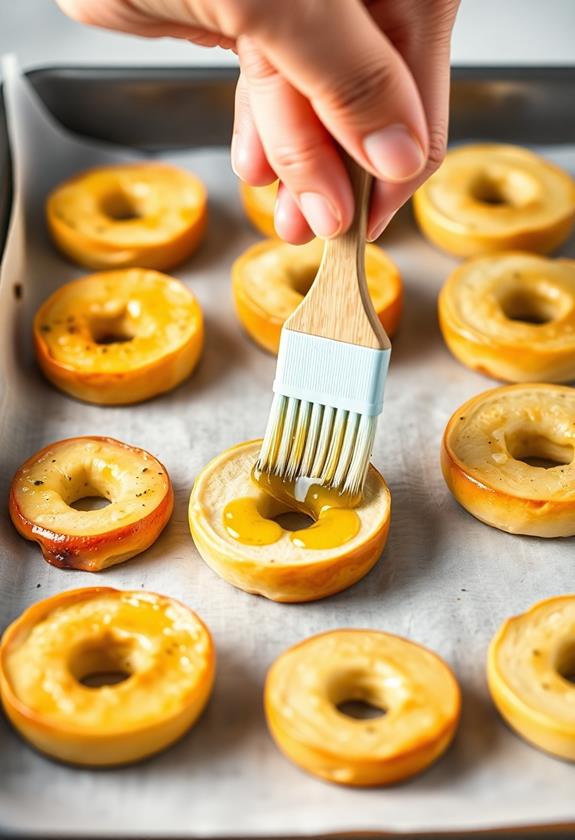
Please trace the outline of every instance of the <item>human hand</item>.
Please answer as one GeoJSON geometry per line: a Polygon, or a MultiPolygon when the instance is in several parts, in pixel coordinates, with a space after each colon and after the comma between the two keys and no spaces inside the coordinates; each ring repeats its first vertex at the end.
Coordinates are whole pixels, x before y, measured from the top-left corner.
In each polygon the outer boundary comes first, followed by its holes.
{"type": "Polygon", "coordinates": [[[336,142],[376,177],[368,225],[369,239],[377,238],[400,206],[442,162],[447,137],[450,39],[459,0],[289,0],[89,0],[56,0],[65,12],[81,22],[151,37],[175,36],[206,46],[220,46],[237,51],[242,69],[237,88],[231,164],[240,178],[255,186],[281,179],[275,214],[276,229],[283,238],[295,243],[305,242],[314,234],[329,238],[346,230],[353,216],[353,200],[350,185],[336,142]]]}

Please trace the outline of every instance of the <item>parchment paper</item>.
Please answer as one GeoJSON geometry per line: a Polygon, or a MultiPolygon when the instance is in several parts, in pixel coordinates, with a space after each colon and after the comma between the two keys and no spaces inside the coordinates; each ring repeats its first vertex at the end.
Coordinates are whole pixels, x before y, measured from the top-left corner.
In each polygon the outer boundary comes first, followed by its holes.
{"type": "MultiPolygon", "coordinates": [[[[200,559],[187,529],[187,501],[194,477],[210,458],[236,442],[262,435],[269,407],[275,360],[256,348],[242,332],[233,312],[230,290],[230,263],[256,236],[243,216],[226,150],[192,152],[167,158],[198,173],[210,190],[210,222],[206,243],[177,273],[197,295],[206,315],[207,339],[203,359],[194,377],[172,393],[136,407],[108,408],[81,404],[60,394],[42,379],[33,360],[30,320],[39,303],[59,285],[84,273],[61,258],[50,244],[43,219],[43,201],[50,187],[83,167],[127,156],[121,152],[77,142],[52,124],[12,63],[4,69],[16,176],[16,205],[2,270],[0,293],[1,388],[0,417],[1,490],[0,619],[3,627],[32,602],[65,589],[98,584],[157,591],[181,598],[201,615],[213,632],[219,656],[214,697],[199,724],[176,746],[138,766],[97,772],[60,766],[34,753],[3,721],[0,727],[0,823],[3,830],[57,835],[270,836],[339,832],[460,830],[575,821],[575,768],[534,750],[505,727],[489,699],[484,674],[486,646],[503,619],[540,599],[575,589],[575,541],[550,541],[510,536],[479,523],[456,504],[445,487],[438,464],[439,439],[450,414],[467,398],[494,384],[452,360],[439,335],[435,311],[437,290],[455,262],[432,249],[417,233],[408,211],[402,213],[385,235],[383,244],[401,269],[406,289],[405,314],[396,340],[374,456],[392,491],[392,527],[383,557],[367,578],[341,595],[310,605],[280,605],[238,591],[217,577],[200,559]],[[284,648],[318,631],[344,626],[377,628],[406,636],[439,652],[455,670],[463,690],[463,721],[452,749],[432,769],[407,784],[385,790],[350,790],[325,784],[301,772],[279,753],[267,732],[262,711],[262,686],[267,667],[284,648]],[[99,575],[54,569],[42,561],[38,547],[19,538],[9,522],[5,502],[12,473],[23,460],[50,441],[88,433],[108,434],[150,450],[167,465],[177,491],[173,521],[155,545],[143,555],[99,575]]],[[[575,148],[542,150],[574,172],[575,148]]]]}

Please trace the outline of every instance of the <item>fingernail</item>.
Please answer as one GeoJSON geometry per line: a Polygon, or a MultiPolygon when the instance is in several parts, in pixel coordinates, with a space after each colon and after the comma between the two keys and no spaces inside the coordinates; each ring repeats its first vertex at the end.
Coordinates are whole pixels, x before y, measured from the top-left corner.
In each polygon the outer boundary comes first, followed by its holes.
{"type": "Polygon", "coordinates": [[[278,235],[282,238],[286,238],[286,234],[289,229],[289,214],[284,197],[284,191],[280,188],[278,191],[274,209],[274,226],[278,235]]]}
{"type": "Polygon", "coordinates": [[[300,194],[299,198],[302,211],[309,225],[317,236],[328,238],[337,234],[341,227],[341,219],[338,218],[328,201],[321,194],[310,192],[300,194]]]}
{"type": "Polygon", "coordinates": [[[249,150],[246,143],[242,139],[242,135],[238,133],[234,133],[232,137],[230,152],[231,166],[234,173],[241,179],[242,177],[242,169],[247,162],[249,155],[249,150]]]}
{"type": "Polygon", "coordinates": [[[379,238],[388,225],[396,213],[392,213],[387,215],[376,225],[372,229],[368,234],[367,238],[368,242],[373,242],[379,238]]]}
{"type": "Polygon", "coordinates": [[[364,149],[373,166],[384,179],[395,182],[399,182],[411,179],[419,173],[425,162],[425,156],[419,143],[407,128],[400,124],[394,124],[366,136],[363,142],[364,149]]]}

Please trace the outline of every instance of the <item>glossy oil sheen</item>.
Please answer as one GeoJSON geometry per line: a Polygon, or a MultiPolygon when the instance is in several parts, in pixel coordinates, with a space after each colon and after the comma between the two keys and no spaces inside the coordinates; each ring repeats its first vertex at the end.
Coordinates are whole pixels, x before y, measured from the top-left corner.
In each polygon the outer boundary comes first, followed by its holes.
{"type": "Polygon", "coordinates": [[[228,534],[242,544],[260,546],[272,544],[279,540],[283,532],[281,526],[271,519],[267,519],[260,514],[257,507],[258,498],[250,497],[242,497],[230,501],[226,506],[223,513],[224,526],[228,534]]]}
{"type": "MultiPolygon", "coordinates": [[[[278,477],[253,471],[252,478],[263,492],[285,505],[290,510],[297,510],[312,517],[316,521],[309,527],[291,532],[290,539],[299,548],[320,550],[335,548],[348,542],[358,533],[361,525],[359,517],[354,508],[362,498],[348,496],[309,481],[287,482],[278,477]]],[[[249,545],[269,545],[279,540],[284,530],[277,522],[262,515],[258,507],[258,500],[252,496],[232,500],[226,506],[222,517],[227,533],[239,542],[249,545]]]]}

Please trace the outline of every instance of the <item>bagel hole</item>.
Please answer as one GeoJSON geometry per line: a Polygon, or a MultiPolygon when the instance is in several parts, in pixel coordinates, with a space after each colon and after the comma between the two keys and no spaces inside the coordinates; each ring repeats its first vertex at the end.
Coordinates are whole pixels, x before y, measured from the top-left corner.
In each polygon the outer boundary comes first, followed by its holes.
{"type": "Polygon", "coordinates": [[[129,342],[136,336],[129,328],[126,318],[125,313],[112,317],[100,316],[92,318],[90,325],[90,330],[93,341],[97,344],[102,345],[106,345],[129,342]]]}
{"type": "Polygon", "coordinates": [[[96,495],[88,495],[77,499],[69,503],[69,507],[79,511],[90,511],[103,509],[108,506],[111,502],[110,500],[102,496],[96,495]]]}
{"type": "Polygon", "coordinates": [[[338,673],[328,688],[329,697],[336,709],[342,714],[353,719],[366,720],[383,717],[387,712],[387,706],[385,692],[379,681],[362,669],[352,669],[338,673]]]}
{"type": "Polygon", "coordinates": [[[107,637],[96,642],[83,643],[73,652],[69,664],[70,671],[76,680],[82,685],[88,688],[97,688],[116,685],[127,680],[132,676],[131,658],[131,646],[120,642],[113,638],[107,637]]]}
{"type": "Polygon", "coordinates": [[[314,519],[310,516],[298,511],[288,511],[273,517],[274,521],[282,528],[287,531],[297,531],[306,529],[314,524],[314,519]]]}
{"type": "Polygon", "coordinates": [[[135,337],[132,335],[128,335],[124,333],[117,332],[103,333],[99,338],[95,340],[97,344],[102,345],[108,345],[120,343],[125,343],[130,341],[135,337]]]}
{"type": "Polygon", "coordinates": [[[76,476],[77,481],[71,483],[71,495],[67,500],[68,506],[79,511],[86,511],[101,510],[109,505],[111,501],[99,487],[95,486],[90,480],[87,474],[76,476]]]}
{"type": "Polygon", "coordinates": [[[128,672],[116,671],[110,671],[108,672],[96,672],[88,674],[79,681],[83,686],[90,688],[98,688],[105,686],[115,685],[125,681],[131,676],[128,672]]]}
{"type": "Polygon", "coordinates": [[[558,301],[539,291],[516,290],[503,298],[500,302],[503,313],[507,319],[535,325],[542,325],[556,319],[559,315],[558,301]]]}
{"type": "Polygon", "coordinates": [[[132,197],[123,191],[118,190],[105,195],[100,204],[101,211],[109,218],[115,221],[133,221],[142,217],[132,197]]]}
{"type": "Polygon", "coordinates": [[[487,176],[482,176],[473,183],[471,190],[473,197],[478,201],[484,204],[493,205],[505,205],[510,203],[503,190],[503,184],[498,180],[493,179],[487,176]]]}
{"type": "Polygon", "coordinates": [[[506,445],[509,452],[514,459],[525,463],[533,467],[549,469],[570,464],[573,460],[575,454],[573,446],[560,444],[543,435],[529,431],[506,435],[506,445]]]}
{"type": "Polygon", "coordinates": [[[537,198],[539,190],[537,182],[530,176],[523,172],[516,170],[506,170],[498,173],[494,172],[485,172],[480,174],[472,183],[470,187],[471,194],[477,202],[493,207],[508,207],[517,208],[525,206],[537,198]]]}
{"type": "Polygon", "coordinates": [[[561,648],[557,662],[557,670],[559,674],[563,679],[572,684],[575,685],[575,640],[571,640],[561,648]]]}
{"type": "Polygon", "coordinates": [[[365,700],[359,700],[345,700],[337,704],[338,711],[343,714],[354,719],[365,720],[374,719],[382,717],[386,714],[386,709],[373,704],[365,700]]]}

